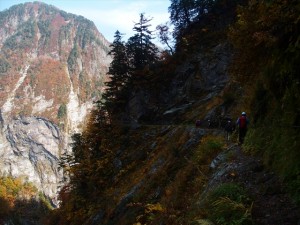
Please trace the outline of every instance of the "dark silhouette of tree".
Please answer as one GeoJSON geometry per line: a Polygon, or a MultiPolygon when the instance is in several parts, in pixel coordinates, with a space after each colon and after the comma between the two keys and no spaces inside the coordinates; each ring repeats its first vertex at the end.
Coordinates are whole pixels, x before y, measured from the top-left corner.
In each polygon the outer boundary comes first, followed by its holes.
{"type": "Polygon", "coordinates": [[[174,31],[173,35],[176,40],[186,28],[187,28],[194,22],[201,19],[201,16],[209,12],[211,8],[212,8],[216,1],[212,0],[171,0],[171,4],[169,8],[168,8],[170,15],[171,22],[174,26],[174,31]]]}
{"type": "Polygon", "coordinates": [[[170,36],[171,34],[171,32],[169,30],[170,28],[166,22],[165,24],[161,24],[156,27],[156,29],[158,32],[158,36],[161,43],[167,45],[169,49],[169,51],[173,56],[174,52],[170,44],[171,40],[170,36]]]}
{"type": "MultiPolygon", "coordinates": [[[[60,199],[64,200],[61,209],[64,213],[73,215],[67,221],[68,224],[83,224],[87,219],[88,214],[84,214],[86,217],[82,216],[81,207],[85,208],[95,200],[95,195],[99,198],[101,198],[101,190],[97,189],[100,187],[106,187],[111,185],[114,172],[113,160],[115,156],[111,146],[113,143],[114,135],[109,114],[102,103],[98,102],[97,107],[91,113],[87,124],[82,134],[74,134],[72,137],[72,153],[62,158],[60,164],[68,174],[70,181],[60,192],[60,199]]],[[[54,216],[56,220],[64,220],[59,213],[54,216]]]]}
{"type": "Polygon", "coordinates": [[[171,4],[169,8],[168,9],[170,14],[170,18],[172,23],[175,27],[174,32],[175,37],[179,35],[180,30],[184,29],[185,28],[192,23],[193,17],[195,17],[195,1],[193,0],[171,0],[171,4]]]}
{"type": "Polygon", "coordinates": [[[130,37],[127,43],[127,51],[132,71],[135,71],[144,69],[144,67],[154,63],[158,58],[157,54],[158,50],[154,43],[150,40],[154,39],[152,33],[153,32],[148,29],[152,25],[148,23],[153,19],[146,18],[144,14],[140,14],[140,21],[135,24],[133,30],[137,32],[134,36],[130,37]]]}
{"type": "Polygon", "coordinates": [[[123,34],[116,30],[113,43],[110,45],[111,49],[109,53],[113,58],[109,68],[108,75],[110,79],[109,81],[105,83],[107,88],[105,93],[103,96],[107,108],[111,109],[115,106],[120,102],[123,96],[124,87],[128,81],[129,75],[129,68],[128,61],[125,44],[122,40],[123,34]]]}

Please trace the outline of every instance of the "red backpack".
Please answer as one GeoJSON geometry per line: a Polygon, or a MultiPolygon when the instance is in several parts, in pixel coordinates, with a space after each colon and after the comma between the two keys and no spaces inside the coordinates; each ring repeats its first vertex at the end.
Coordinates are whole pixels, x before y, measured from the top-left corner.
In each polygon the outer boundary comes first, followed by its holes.
{"type": "Polygon", "coordinates": [[[239,127],[242,128],[246,128],[247,126],[247,121],[246,116],[241,116],[239,119],[239,127]]]}

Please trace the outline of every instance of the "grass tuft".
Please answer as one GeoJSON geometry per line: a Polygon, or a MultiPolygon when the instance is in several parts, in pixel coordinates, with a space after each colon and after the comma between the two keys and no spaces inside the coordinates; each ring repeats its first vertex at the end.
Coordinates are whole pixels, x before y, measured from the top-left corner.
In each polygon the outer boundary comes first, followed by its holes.
{"type": "Polygon", "coordinates": [[[226,183],[220,185],[213,190],[211,192],[208,197],[207,202],[207,206],[208,216],[210,220],[219,225],[245,225],[252,224],[251,214],[252,208],[252,203],[250,199],[245,192],[242,187],[237,184],[233,183],[226,183]]]}

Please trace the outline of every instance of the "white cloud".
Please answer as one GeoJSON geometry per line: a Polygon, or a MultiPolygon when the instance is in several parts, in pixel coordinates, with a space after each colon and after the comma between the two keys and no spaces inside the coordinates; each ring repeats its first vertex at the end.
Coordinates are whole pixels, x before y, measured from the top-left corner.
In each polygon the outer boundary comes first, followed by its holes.
{"type": "Polygon", "coordinates": [[[115,0],[109,2],[109,6],[98,4],[97,7],[91,7],[94,5],[86,5],[86,7],[81,9],[75,8],[69,8],[69,12],[79,15],[81,15],[94,22],[98,29],[109,41],[113,41],[113,37],[116,30],[118,30],[122,33],[126,34],[123,39],[126,40],[134,34],[132,29],[135,23],[139,21],[139,17],[140,13],[145,13],[146,18],[152,18],[150,30],[155,30],[156,26],[169,20],[169,16],[166,1],[129,1],[125,1],[115,0]]]}

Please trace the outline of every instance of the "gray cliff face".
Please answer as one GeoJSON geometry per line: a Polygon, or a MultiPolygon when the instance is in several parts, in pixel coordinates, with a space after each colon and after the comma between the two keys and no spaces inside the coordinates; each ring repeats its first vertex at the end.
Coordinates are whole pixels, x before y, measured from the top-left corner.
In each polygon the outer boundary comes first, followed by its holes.
{"type": "Polygon", "coordinates": [[[133,124],[143,120],[150,121],[156,121],[162,119],[162,121],[166,121],[169,117],[184,111],[195,103],[208,100],[220,94],[228,82],[229,78],[228,71],[231,60],[232,54],[231,48],[228,42],[223,42],[210,49],[207,49],[194,54],[190,59],[180,65],[175,72],[175,75],[171,83],[167,86],[160,93],[154,92],[145,88],[139,88],[131,92],[130,100],[127,106],[126,113],[127,119],[133,124]],[[158,114],[157,118],[154,116],[158,114]],[[152,101],[155,104],[151,104],[152,101]]]}
{"type": "Polygon", "coordinates": [[[175,79],[174,78],[169,88],[169,92],[164,94],[164,98],[167,103],[168,101],[170,105],[175,105],[181,102],[191,102],[198,98],[203,94],[208,93],[206,94],[217,95],[222,90],[229,80],[228,69],[232,56],[232,52],[228,43],[224,42],[208,50],[203,51],[198,53],[194,55],[192,61],[188,61],[184,63],[178,68],[175,79]]]}
{"type": "Polygon", "coordinates": [[[0,153],[0,166],[3,174],[19,177],[23,177],[28,181],[32,182],[50,198],[55,205],[57,204],[56,198],[59,185],[63,179],[63,175],[62,171],[59,171],[58,160],[61,154],[60,150],[63,143],[58,127],[46,119],[37,117],[20,117],[12,120],[10,124],[4,126],[2,132],[2,150],[0,153]]]}

